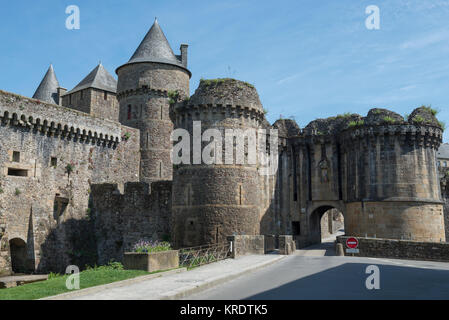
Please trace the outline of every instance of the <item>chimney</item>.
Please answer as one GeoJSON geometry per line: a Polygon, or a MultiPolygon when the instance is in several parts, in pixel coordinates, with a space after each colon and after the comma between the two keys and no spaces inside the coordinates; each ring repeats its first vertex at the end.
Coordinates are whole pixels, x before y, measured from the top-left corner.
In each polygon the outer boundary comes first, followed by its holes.
{"type": "Polygon", "coordinates": [[[60,87],[57,88],[58,100],[58,105],[62,106],[62,97],[67,91],[67,89],[60,87]]]}
{"type": "Polygon", "coordinates": [[[181,59],[182,65],[186,68],[187,68],[188,54],[188,45],[186,44],[181,44],[180,50],[181,52],[181,59]]]}

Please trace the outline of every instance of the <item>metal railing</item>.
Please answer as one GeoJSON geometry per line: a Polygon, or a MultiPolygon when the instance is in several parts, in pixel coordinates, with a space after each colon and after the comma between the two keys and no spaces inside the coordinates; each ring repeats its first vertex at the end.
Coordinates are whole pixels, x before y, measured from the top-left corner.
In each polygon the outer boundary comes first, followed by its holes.
{"type": "Polygon", "coordinates": [[[179,263],[180,267],[194,268],[195,267],[226,259],[231,256],[231,247],[230,242],[218,244],[208,245],[186,248],[179,249],[179,263]]]}

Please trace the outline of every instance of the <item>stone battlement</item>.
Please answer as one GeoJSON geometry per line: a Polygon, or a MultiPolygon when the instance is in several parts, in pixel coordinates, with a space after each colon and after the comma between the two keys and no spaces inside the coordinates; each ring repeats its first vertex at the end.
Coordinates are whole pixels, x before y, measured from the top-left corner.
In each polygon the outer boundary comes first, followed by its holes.
{"type": "MultiPolygon", "coordinates": [[[[443,132],[441,128],[429,125],[397,124],[398,125],[393,124],[389,125],[369,126],[365,125],[361,127],[348,129],[343,132],[341,136],[341,141],[347,141],[351,146],[351,141],[363,139],[368,137],[370,142],[371,141],[374,145],[376,136],[389,136],[391,137],[396,136],[401,144],[402,145],[406,143],[412,145],[416,143],[420,146],[424,146],[438,149],[438,148],[442,141],[443,132]]],[[[394,143],[394,139],[389,142],[394,143]]]]}
{"type": "Polygon", "coordinates": [[[168,98],[169,96],[169,90],[153,89],[146,85],[143,85],[142,87],[134,89],[128,89],[119,93],[117,97],[119,100],[126,97],[138,95],[146,95],[150,94],[155,96],[168,98]]]}
{"type": "Polygon", "coordinates": [[[43,102],[4,91],[0,91],[0,118],[2,125],[8,125],[25,128],[33,132],[39,132],[51,136],[59,136],[70,140],[114,147],[121,141],[121,136],[122,130],[120,124],[109,120],[94,117],[90,115],[60,106],[43,102]]]}

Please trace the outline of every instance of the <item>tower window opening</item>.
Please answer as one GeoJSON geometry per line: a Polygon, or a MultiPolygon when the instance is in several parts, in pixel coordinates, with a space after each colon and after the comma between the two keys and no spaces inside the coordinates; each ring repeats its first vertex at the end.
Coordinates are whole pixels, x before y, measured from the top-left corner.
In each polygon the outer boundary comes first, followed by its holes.
{"type": "Polygon", "coordinates": [[[14,151],[12,157],[12,161],[15,162],[20,162],[20,152],[16,151],[14,151]]]}
{"type": "Polygon", "coordinates": [[[107,100],[107,91],[104,91],[104,100],[107,100]]]}
{"type": "Polygon", "coordinates": [[[239,205],[242,205],[243,200],[242,197],[242,185],[239,185],[239,205]]]}
{"type": "Polygon", "coordinates": [[[127,119],[130,120],[131,119],[131,115],[132,109],[131,105],[128,105],[128,112],[127,119]]]}
{"type": "Polygon", "coordinates": [[[26,177],[28,176],[28,170],[22,169],[8,168],[8,176],[26,177]]]}

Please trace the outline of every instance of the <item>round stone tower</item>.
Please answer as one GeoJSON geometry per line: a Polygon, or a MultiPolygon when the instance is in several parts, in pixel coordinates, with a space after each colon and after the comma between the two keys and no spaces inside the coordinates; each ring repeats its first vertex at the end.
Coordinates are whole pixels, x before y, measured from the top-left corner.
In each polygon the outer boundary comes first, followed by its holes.
{"type": "Polygon", "coordinates": [[[396,113],[383,109],[372,109],[365,118],[353,124],[341,133],[343,188],[343,198],[346,204],[345,223],[345,234],[353,236],[411,240],[429,242],[445,241],[444,220],[439,181],[436,166],[436,152],[442,140],[442,129],[430,108],[422,107],[413,111],[407,121],[396,113]]]}
{"type": "Polygon", "coordinates": [[[171,147],[170,136],[173,129],[173,124],[170,115],[170,101],[175,95],[181,98],[189,96],[189,81],[191,74],[187,67],[187,45],[181,45],[181,55],[175,56],[164,34],[156,20],[130,60],[116,70],[118,76],[117,97],[120,107],[119,120],[124,125],[140,129],[141,157],[140,180],[148,183],[161,180],[171,180],[173,169],[170,159],[171,147]]]}
{"type": "MultiPolygon", "coordinates": [[[[194,95],[187,101],[177,104],[174,109],[175,117],[175,127],[189,132],[191,153],[189,163],[184,162],[174,167],[173,191],[173,240],[176,247],[185,247],[224,242],[227,236],[238,234],[254,235],[259,234],[260,224],[260,193],[258,164],[249,158],[255,153],[256,142],[251,140],[251,135],[256,135],[264,120],[264,113],[256,89],[250,84],[232,79],[218,79],[216,80],[202,80],[194,95]],[[243,132],[247,133],[245,137],[234,138],[243,132]]],[[[174,144],[176,149],[178,139],[174,144]]]]}

